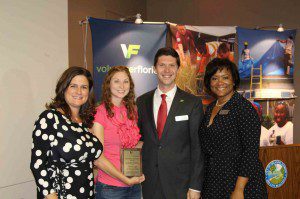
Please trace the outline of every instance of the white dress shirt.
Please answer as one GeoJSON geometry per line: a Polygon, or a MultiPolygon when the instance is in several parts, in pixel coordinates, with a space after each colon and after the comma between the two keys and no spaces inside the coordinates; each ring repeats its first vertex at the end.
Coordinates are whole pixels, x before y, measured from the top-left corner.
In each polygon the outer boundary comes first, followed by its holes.
{"type": "Polygon", "coordinates": [[[174,98],[175,94],[177,90],[177,86],[175,85],[171,90],[166,93],[164,93],[160,90],[159,85],[155,91],[153,98],[153,109],[155,124],[157,128],[157,117],[159,108],[161,104],[162,98],[161,99],[161,94],[166,94],[167,111],[167,115],[168,114],[174,98]]]}
{"type": "Polygon", "coordinates": [[[293,123],[289,121],[282,127],[279,127],[276,122],[269,130],[269,138],[274,133],[273,137],[274,136],[276,139],[276,136],[281,136],[281,138],[282,142],[286,145],[289,144],[293,144],[293,123]]]}
{"type": "Polygon", "coordinates": [[[269,130],[267,129],[263,126],[261,126],[261,131],[260,142],[260,146],[270,146],[269,137],[269,130]]]}

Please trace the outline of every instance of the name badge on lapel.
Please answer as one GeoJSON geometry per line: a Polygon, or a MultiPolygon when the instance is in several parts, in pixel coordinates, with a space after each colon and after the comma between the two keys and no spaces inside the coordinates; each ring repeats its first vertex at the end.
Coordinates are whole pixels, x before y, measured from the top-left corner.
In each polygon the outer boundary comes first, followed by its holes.
{"type": "Polygon", "coordinates": [[[229,110],[220,110],[219,114],[222,115],[227,115],[229,112],[229,110]]]}
{"type": "Polygon", "coordinates": [[[183,115],[179,116],[175,116],[175,121],[185,121],[189,119],[188,115],[183,115]]]}

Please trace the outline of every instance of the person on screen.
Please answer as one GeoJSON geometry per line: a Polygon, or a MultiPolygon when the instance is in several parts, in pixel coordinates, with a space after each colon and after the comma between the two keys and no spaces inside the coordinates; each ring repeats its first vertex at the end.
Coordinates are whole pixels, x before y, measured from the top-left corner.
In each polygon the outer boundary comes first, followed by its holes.
{"type": "Polygon", "coordinates": [[[137,199],[141,199],[141,187],[140,183],[146,180],[144,176],[128,178],[121,171],[121,148],[127,148],[142,147],[138,144],[140,136],[139,129],[137,125],[137,111],[135,103],[134,84],[128,68],[125,66],[114,66],[109,70],[104,79],[102,86],[101,104],[97,108],[93,128],[93,132],[101,142],[104,147],[103,153],[97,161],[95,161],[95,165],[99,168],[96,180],[96,199],[121,199],[126,198],[137,199]]]}
{"type": "MultiPolygon", "coordinates": [[[[267,128],[266,128],[262,125],[261,124],[261,129],[260,142],[260,146],[268,146],[270,145],[269,138],[269,132],[267,128]]],[[[257,102],[252,102],[252,104],[257,113],[259,117],[261,122],[263,121],[262,114],[262,106],[257,102]]]]}
{"type": "Polygon", "coordinates": [[[226,59],[224,58],[231,60],[229,61],[234,61],[234,58],[230,52],[229,46],[230,45],[224,42],[222,42],[219,46],[217,52],[217,57],[219,58],[226,59]]]}
{"type": "Polygon", "coordinates": [[[248,47],[248,42],[246,42],[248,41],[244,42],[244,49],[242,51],[241,57],[242,67],[240,69],[241,71],[239,72],[242,72],[246,70],[251,69],[252,65],[253,67],[254,62],[252,56],[251,58],[250,49],[248,47]]]}
{"type": "Polygon", "coordinates": [[[289,109],[288,105],[284,102],[280,101],[275,104],[274,119],[275,123],[269,130],[269,137],[270,141],[273,145],[277,144],[278,145],[282,145],[293,144],[293,123],[290,121],[288,121],[289,115],[289,109]]]}
{"type": "Polygon", "coordinates": [[[261,126],[261,132],[260,141],[260,145],[261,147],[266,146],[270,146],[269,134],[269,130],[263,126],[261,126]]]}
{"type": "Polygon", "coordinates": [[[208,45],[207,46],[207,42],[201,35],[201,33],[198,33],[198,34],[195,41],[196,53],[197,51],[196,59],[198,68],[198,72],[202,75],[202,73],[204,77],[205,67],[209,61],[211,57],[208,45]]]}
{"type": "Polygon", "coordinates": [[[43,199],[81,198],[90,199],[94,199],[93,161],[97,159],[102,152],[102,143],[87,129],[93,126],[93,121],[95,109],[92,91],[93,85],[92,77],[89,71],[81,67],[69,67],[62,75],[58,81],[56,87],[56,95],[50,104],[46,105],[46,110],[42,112],[36,122],[32,136],[33,140],[30,167],[33,173],[37,187],[37,199],[43,199]]]}
{"type": "Polygon", "coordinates": [[[286,40],[276,40],[278,41],[285,44],[284,53],[284,62],[285,74],[290,75],[290,70],[293,65],[293,59],[294,45],[293,36],[289,36],[286,40]]]}
{"type": "Polygon", "coordinates": [[[158,80],[158,85],[156,89],[144,94],[137,99],[138,113],[139,117],[138,124],[141,130],[143,145],[142,151],[143,161],[143,169],[146,179],[142,185],[143,199],[181,199],[185,198],[192,199],[199,199],[202,187],[203,169],[203,157],[199,141],[199,129],[203,114],[202,99],[187,93],[176,86],[175,81],[180,64],[180,59],[178,53],[172,48],[166,47],[158,50],[154,59],[154,67],[158,80]]]}
{"type": "Polygon", "coordinates": [[[204,152],[205,162],[204,179],[202,193],[202,199],[220,199],[229,198],[233,199],[248,198],[252,198],[263,199],[267,198],[267,193],[263,166],[259,159],[259,144],[261,125],[259,117],[251,103],[236,91],[239,85],[240,80],[237,66],[232,62],[227,59],[216,58],[207,64],[204,80],[206,91],[217,100],[208,105],[200,130],[200,143],[204,152]]]}
{"type": "Polygon", "coordinates": [[[187,64],[190,64],[191,62],[191,53],[194,53],[195,49],[194,37],[193,36],[191,32],[192,31],[187,30],[185,26],[183,25],[178,24],[176,27],[177,27],[176,37],[177,49],[178,54],[179,52],[180,58],[181,60],[187,64]]]}

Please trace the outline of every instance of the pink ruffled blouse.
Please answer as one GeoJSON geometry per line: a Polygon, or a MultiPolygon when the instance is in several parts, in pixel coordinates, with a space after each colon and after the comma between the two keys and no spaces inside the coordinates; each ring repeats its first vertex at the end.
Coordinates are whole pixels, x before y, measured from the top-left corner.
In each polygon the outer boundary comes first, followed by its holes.
{"type": "MultiPolygon", "coordinates": [[[[110,119],[103,103],[97,108],[97,112],[95,116],[95,122],[101,124],[104,128],[104,143],[102,143],[104,147],[103,153],[108,160],[118,169],[121,170],[120,157],[120,152],[121,148],[131,148],[135,147],[139,140],[141,136],[139,133],[139,129],[136,122],[137,121],[129,120],[127,116],[127,109],[123,104],[121,107],[113,106],[114,117],[110,119]]],[[[109,185],[121,187],[126,187],[127,185],[105,173],[105,172],[99,169],[97,180],[102,183],[109,185]]]]}

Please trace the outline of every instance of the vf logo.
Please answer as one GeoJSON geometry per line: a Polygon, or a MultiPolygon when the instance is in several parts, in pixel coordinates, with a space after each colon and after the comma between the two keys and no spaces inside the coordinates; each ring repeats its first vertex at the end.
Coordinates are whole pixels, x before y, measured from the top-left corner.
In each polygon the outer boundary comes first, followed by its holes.
{"type": "Polygon", "coordinates": [[[139,51],[140,47],[140,45],[129,44],[127,48],[126,44],[121,44],[121,46],[124,56],[126,59],[130,59],[131,57],[131,55],[137,55],[139,51]]]}

